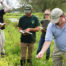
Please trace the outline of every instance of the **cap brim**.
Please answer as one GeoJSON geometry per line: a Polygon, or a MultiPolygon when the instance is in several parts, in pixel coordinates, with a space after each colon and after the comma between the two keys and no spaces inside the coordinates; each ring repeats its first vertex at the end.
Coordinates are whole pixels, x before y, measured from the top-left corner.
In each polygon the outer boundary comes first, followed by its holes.
{"type": "Polygon", "coordinates": [[[52,23],[54,24],[59,22],[59,18],[55,19],[52,19],[51,22],[52,23]]]}
{"type": "Polygon", "coordinates": [[[32,11],[30,10],[24,10],[25,13],[30,13],[32,11]]]}

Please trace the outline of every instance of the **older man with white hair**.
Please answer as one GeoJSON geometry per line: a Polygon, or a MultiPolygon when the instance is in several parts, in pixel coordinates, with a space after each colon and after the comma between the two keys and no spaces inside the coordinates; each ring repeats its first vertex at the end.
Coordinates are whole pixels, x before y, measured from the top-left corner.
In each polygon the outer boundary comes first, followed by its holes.
{"type": "Polygon", "coordinates": [[[54,64],[54,66],[66,66],[66,22],[65,17],[63,11],[59,8],[54,8],[51,13],[52,20],[51,21],[47,28],[46,37],[45,38],[45,42],[42,49],[37,56],[37,58],[42,58],[43,55],[46,51],[50,45],[53,37],[54,35],[54,45],[55,43],[54,50],[52,56],[54,64]],[[64,65],[63,63],[64,61],[64,65]]]}

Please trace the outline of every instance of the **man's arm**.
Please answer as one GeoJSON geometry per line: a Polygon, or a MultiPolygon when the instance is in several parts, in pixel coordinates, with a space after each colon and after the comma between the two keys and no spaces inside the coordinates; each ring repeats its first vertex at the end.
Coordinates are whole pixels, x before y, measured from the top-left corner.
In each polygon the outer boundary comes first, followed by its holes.
{"type": "Polygon", "coordinates": [[[22,33],[24,36],[29,35],[21,31],[23,29],[19,27],[18,29],[20,33],[22,33]]]}
{"type": "Polygon", "coordinates": [[[35,32],[39,31],[39,27],[38,26],[34,28],[28,28],[24,30],[27,32],[34,31],[35,32]]]}
{"type": "Polygon", "coordinates": [[[40,51],[36,57],[38,58],[42,58],[43,54],[46,52],[49,47],[51,43],[50,41],[45,41],[45,44],[44,42],[43,47],[41,51],[40,51]]]}
{"type": "Polygon", "coordinates": [[[52,33],[52,24],[50,23],[47,28],[45,39],[45,42],[42,49],[38,55],[37,54],[37,58],[42,58],[43,55],[49,47],[51,43],[53,34],[52,33]]]}
{"type": "Polygon", "coordinates": [[[1,0],[0,1],[0,3],[5,7],[4,12],[8,12],[11,8],[4,2],[1,0]]]}

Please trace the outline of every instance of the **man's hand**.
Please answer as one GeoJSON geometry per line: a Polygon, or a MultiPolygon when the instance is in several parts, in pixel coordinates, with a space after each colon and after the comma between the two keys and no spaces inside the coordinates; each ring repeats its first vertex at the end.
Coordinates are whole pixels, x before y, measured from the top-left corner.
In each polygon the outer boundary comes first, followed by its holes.
{"type": "Polygon", "coordinates": [[[19,32],[20,32],[25,36],[29,34],[27,33],[25,32],[29,32],[29,29],[21,30],[23,29],[19,28],[19,32]]]}
{"type": "Polygon", "coordinates": [[[40,30],[43,30],[43,27],[40,27],[40,30]]]}
{"type": "MultiPolygon", "coordinates": [[[[31,30],[31,28],[28,28],[23,31],[27,32],[30,32],[31,30]]],[[[29,34],[27,33],[22,34],[25,36],[29,34]]]]}
{"type": "Polygon", "coordinates": [[[38,26],[34,28],[28,28],[24,30],[27,32],[31,32],[29,31],[38,32],[39,31],[39,27],[38,26]]]}
{"type": "Polygon", "coordinates": [[[42,32],[46,32],[46,29],[42,27],[40,27],[40,29],[42,32]]]}
{"type": "Polygon", "coordinates": [[[50,41],[45,41],[43,45],[43,47],[41,51],[40,51],[36,57],[37,58],[42,58],[43,54],[46,52],[49,47],[51,43],[50,41]]]}
{"type": "Polygon", "coordinates": [[[1,25],[0,23],[0,28],[6,25],[6,23],[5,23],[1,25]]]}
{"type": "Polygon", "coordinates": [[[43,52],[39,52],[37,56],[35,57],[38,58],[42,58],[43,56],[43,52]]]}
{"type": "Polygon", "coordinates": [[[30,32],[31,30],[31,28],[28,28],[23,31],[27,32],[30,32]]]}

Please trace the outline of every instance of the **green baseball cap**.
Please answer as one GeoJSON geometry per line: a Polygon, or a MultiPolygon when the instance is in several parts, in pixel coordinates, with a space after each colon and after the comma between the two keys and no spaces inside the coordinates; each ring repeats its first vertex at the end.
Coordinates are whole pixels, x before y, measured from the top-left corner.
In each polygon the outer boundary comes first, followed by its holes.
{"type": "Polygon", "coordinates": [[[24,12],[27,13],[27,12],[30,13],[32,9],[32,6],[28,4],[29,5],[25,5],[24,8],[24,12]]]}

